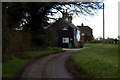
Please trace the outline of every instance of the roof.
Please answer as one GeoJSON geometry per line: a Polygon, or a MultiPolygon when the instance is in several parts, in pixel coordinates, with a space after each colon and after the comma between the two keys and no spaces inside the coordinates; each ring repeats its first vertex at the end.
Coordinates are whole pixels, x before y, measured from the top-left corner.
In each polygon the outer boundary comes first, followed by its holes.
{"type": "Polygon", "coordinates": [[[78,29],[80,29],[71,22],[67,21],[63,19],[63,21],[67,23],[69,25],[74,28],[78,29]]]}
{"type": "Polygon", "coordinates": [[[92,29],[88,26],[76,26],[79,27],[79,28],[81,32],[81,33],[92,34],[92,30],[94,29],[92,29]]]}
{"type": "Polygon", "coordinates": [[[79,28],[86,28],[93,29],[88,26],[76,26],[79,28]]]}
{"type": "Polygon", "coordinates": [[[67,25],[71,26],[73,29],[80,29],[71,22],[67,21],[62,18],[61,18],[59,19],[55,22],[52,24],[51,25],[51,26],[55,26],[59,27],[63,26],[63,27],[67,25]]]}

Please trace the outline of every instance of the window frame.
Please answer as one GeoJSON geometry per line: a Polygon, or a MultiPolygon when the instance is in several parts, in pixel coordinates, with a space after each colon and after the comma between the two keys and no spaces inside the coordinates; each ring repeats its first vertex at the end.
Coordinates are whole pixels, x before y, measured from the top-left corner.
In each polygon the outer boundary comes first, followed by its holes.
{"type": "Polygon", "coordinates": [[[85,34],[86,33],[81,33],[81,36],[84,36],[85,34]]]}
{"type": "Polygon", "coordinates": [[[63,37],[62,39],[62,43],[69,43],[69,37],[63,37]]]}
{"type": "Polygon", "coordinates": [[[61,29],[67,31],[68,29],[68,27],[63,27],[63,29],[61,29]]]}

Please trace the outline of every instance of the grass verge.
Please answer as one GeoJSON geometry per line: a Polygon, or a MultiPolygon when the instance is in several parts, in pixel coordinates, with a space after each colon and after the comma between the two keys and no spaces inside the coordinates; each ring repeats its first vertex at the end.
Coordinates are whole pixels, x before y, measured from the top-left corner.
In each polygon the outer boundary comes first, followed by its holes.
{"type": "Polygon", "coordinates": [[[84,78],[118,78],[118,45],[114,44],[85,44],[85,46],[87,46],[91,47],[91,48],[83,50],[81,50],[77,52],[76,51],[72,57],[72,60],[70,64],[77,70],[79,77],[84,78]]]}
{"type": "Polygon", "coordinates": [[[49,54],[58,52],[63,51],[61,48],[57,48],[56,47],[52,48],[49,48],[45,50],[39,51],[31,51],[27,53],[27,56],[29,56],[29,58],[23,59],[16,58],[8,61],[3,64],[2,65],[2,77],[5,78],[13,78],[15,73],[23,66],[24,66],[25,63],[32,60],[36,57],[49,54]]]}

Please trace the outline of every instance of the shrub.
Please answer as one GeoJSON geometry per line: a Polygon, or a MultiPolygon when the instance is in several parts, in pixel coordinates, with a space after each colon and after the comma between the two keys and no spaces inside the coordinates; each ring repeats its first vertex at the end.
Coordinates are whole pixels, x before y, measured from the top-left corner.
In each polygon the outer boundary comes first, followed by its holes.
{"type": "Polygon", "coordinates": [[[4,39],[3,37],[3,44],[4,42],[3,47],[3,53],[2,51],[3,57],[3,62],[4,62],[15,57],[16,57],[19,52],[21,53],[25,53],[26,51],[30,50],[31,41],[31,37],[29,33],[29,32],[22,31],[12,30],[8,30],[10,31],[6,31],[6,34],[4,31],[3,35],[4,39]]]}
{"type": "Polygon", "coordinates": [[[80,42],[79,40],[77,48],[78,47],[79,48],[83,48],[84,44],[81,40],[80,42]]]}

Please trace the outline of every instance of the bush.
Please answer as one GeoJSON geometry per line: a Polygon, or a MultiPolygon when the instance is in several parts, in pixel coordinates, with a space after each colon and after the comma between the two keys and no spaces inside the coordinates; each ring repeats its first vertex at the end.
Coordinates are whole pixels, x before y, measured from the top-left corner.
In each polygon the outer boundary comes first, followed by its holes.
{"type": "Polygon", "coordinates": [[[94,39],[93,35],[89,34],[86,35],[86,39],[89,43],[89,41],[93,41],[94,39]]]}
{"type": "Polygon", "coordinates": [[[84,44],[81,40],[80,42],[79,40],[77,48],[78,47],[79,48],[83,48],[84,44]]]}
{"type": "Polygon", "coordinates": [[[3,37],[3,44],[4,42],[3,47],[3,53],[2,51],[3,55],[3,62],[4,62],[15,57],[19,57],[16,55],[19,53],[25,53],[25,52],[30,50],[31,41],[31,37],[29,33],[29,32],[22,31],[12,30],[8,30],[10,31],[6,31],[6,34],[4,31],[3,35],[4,39],[3,37]]]}

